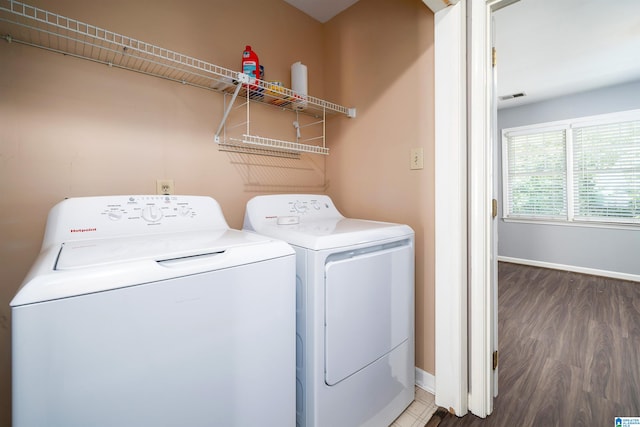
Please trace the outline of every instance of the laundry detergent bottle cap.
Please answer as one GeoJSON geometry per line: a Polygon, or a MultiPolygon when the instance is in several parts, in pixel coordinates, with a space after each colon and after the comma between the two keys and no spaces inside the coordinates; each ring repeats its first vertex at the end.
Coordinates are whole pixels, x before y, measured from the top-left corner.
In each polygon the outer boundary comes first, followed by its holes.
{"type": "Polygon", "coordinates": [[[242,56],[242,72],[250,77],[250,79],[260,79],[260,69],[259,60],[257,54],[252,50],[250,45],[246,45],[245,49],[242,56]]]}

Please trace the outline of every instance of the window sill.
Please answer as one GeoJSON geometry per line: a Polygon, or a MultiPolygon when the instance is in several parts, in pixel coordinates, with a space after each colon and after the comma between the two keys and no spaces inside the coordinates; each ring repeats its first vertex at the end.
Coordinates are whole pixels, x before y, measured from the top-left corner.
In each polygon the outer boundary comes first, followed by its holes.
{"type": "Polygon", "coordinates": [[[613,222],[609,223],[605,222],[571,221],[563,220],[539,219],[529,218],[513,218],[503,217],[502,220],[506,223],[518,223],[542,225],[575,227],[594,228],[615,229],[640,231],[640,224],[617,223],[613,222]]]}

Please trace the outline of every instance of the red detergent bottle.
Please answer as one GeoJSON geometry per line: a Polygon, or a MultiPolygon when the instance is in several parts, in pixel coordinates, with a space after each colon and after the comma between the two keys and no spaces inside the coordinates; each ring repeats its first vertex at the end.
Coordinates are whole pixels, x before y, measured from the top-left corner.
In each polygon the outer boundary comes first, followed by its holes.
{"type": "Polygon", "coordinates": [[[243,53],[242,58],[242,72],[250,77],[250,82],[253,82],[253,79],[261,79],[259,60],[257,55],[251,48],[251,46],[247,45],[243,53]]]}

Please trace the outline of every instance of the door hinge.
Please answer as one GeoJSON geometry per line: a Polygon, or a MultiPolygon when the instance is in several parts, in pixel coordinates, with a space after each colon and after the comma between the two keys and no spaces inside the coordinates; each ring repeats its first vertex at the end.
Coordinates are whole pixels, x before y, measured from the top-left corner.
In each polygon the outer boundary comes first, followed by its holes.
{"type": "Polygon", "coordinates": [[[492,67],[495,67],[497,62],[497,52],[495,47],[492,47],[492,67]]]}
{"type": "Polygon", "coordinates": [[[496,218],[496,217],[498,213],[498,204],[497,199],[492,199],[492,218],[496,218]]]}
{"type": "Polygon", "coordinates": [[[498,352],[497,350],[493,352],[493,370],[496,370],[498,366],[498,352]]]}

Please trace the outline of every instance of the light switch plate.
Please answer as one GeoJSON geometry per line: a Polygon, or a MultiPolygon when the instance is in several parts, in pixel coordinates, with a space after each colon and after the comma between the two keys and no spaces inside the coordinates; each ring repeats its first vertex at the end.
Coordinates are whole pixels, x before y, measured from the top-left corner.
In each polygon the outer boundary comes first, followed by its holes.
{"type": "Polygon", "coordinates": [[[410,169],[412,170],[416,170],[423,169],[424,167],[424,160],[423,156],[424,150],[423,148],[413,148],[411,149],[410,160],[410,169]]]}

